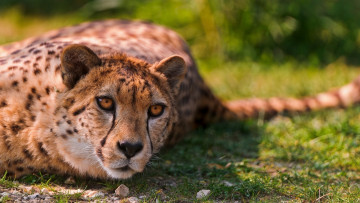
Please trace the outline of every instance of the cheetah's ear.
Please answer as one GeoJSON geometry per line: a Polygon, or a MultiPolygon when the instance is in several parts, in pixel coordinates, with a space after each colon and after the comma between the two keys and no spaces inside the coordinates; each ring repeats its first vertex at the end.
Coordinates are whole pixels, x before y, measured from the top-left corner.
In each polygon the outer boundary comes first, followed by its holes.
{"type": "Polygon", "coordinates": [[[61,69],[63,81],[66,86],[70,89],[74,87],[81,77],[85,75],[89,72],[91,68],[101,64],[101,61],[97,55],[89,48],[83,45],[76,44],[65,47],[61,54],[61,63],[62,67],[61,69]]]}
{"type": "Polygon", "coordinates": [[[155,72],[162,74],[166,77],[169,84],[171,88],[176,88],[176,87],[181,81],[184,77],[186,73],[187,67],[185,62],[183,58],[177,55],[175,55],[164,59],[159,62],[155,67],[155,72]]]}

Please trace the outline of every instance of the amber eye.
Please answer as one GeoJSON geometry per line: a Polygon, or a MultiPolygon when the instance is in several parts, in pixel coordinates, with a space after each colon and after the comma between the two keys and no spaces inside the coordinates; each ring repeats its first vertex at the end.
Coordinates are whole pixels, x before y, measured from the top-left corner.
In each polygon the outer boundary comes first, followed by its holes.
{"type": "Polygon", "coordinates": [[[149,107],[149,112],[148,110],[149,116],[153,117],[157,117],[163,114],[164,110],[164,105],[156,104],[158,105],[153,105],[149,107]]]}
{"type": "Polygon", "coordinates": [[[114,102],[111,98],[105,97],[99,97],[97,98],[96,99],[97,103],[101,109],[109,111],[114,110],[114,102]]]}

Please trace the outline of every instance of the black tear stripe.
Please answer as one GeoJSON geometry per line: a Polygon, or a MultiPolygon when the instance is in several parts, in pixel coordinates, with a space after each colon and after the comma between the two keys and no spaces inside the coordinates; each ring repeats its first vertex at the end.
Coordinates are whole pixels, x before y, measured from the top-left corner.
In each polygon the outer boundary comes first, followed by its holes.
{"type": "Polygon", "coordinates": [[[116,110],[114,110],[113,115],[112,125],[111,127],[107,133],[107,134],[101,141],[101,143],[100,141],[102,148],[106,143],[107,138],[110,133],[114,128],[116,125],[115,126],[116,114],[116,110]]]}
{"type": "Polygon", "coordinates": [[[147,129],[147,134],[149,138],[151,147],[151,155],[153,152],[153,144],[150,136],[149,127],[149,121],[150,117],[148,117],[147,122],[146,131],[147,129]]]}

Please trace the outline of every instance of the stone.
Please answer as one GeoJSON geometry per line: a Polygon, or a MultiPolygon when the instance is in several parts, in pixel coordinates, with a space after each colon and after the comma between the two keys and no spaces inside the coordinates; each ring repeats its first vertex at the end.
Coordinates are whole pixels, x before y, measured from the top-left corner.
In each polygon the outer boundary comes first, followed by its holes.
{"type": "Polygon", "coordinates": [[[18,188],[22,189],[25,193],[31,193],[35,191],[35,188],[32,186],[21,186],[18,188]]]}
{"type": "Polygon", "coordinates": [[[230,187],[234,186],[234,184],[228,181],[223,181],[222,184],[226,186],[230,187]]]}
{"type": "Polygon", "coordinates": [[[71,195],[79,193],[83,193],[84,191],[80,189],[64,189],[66,190],[62,190],[61,192],[66,194],[70,194],[71,195]]]}
{"type": "Polygon", "coordinates": [[[118,196],[119,196],[123,198],[127,197],[129,194],[129,189],[126,185],[122,184],[115,190],[115,194],[118,196]]]}
{"type": "Polygon", "coordinates": [[[126,199],[128,200],[127,201],[130,203],[138,203],[141,201],[136,197],[130,197],[126,199]]]}
{"type": "Polygon", "coordinates": [[[209,190],[203,189],[205,190],[200,190],[197,194],[196,198],[198,199],[202,199],[208,197],[209,196],[211,191],[209,190]]]}
{"type": "Polygon", "coordinates": [[[42,190],[41,188],[41,193],[44,194],[49,194],[49,190],[45,188],[43,188],[42,190]]]}
{"type": "Polygon", "coordinates": [[[11,193],[11,194],[16,195],[21,195],[22,193],[16,190],[12,190],[11,193]]]}
{"type": "Polygon", "coordinates": [[[71,176],[70,177],[66,179],[64,183],[70,185],[72,185],[76,183],[75,179],[71,176]]]}
{"type": "Polygon", "coordinates": [[[0,197],[1,196],[5,197],[3,196],[9,196],[10,194],[6,192],[2,192],[4,193],[0,193],[0,197]]]}
{"type": "Polygon", "coordinates": [[[53,198],[51,196],[47,196],[43,199],[46,201],[49,201],[53,198]]]}
{"type": "Polygon", "coordinates": [[[115,196],[111,196],[113,197],[110,197],[111,202],[115,202],[120,200],[122,198],[115,196]]]}
{"type": "Polygon", "coordinates": [[[34,194],[27,196],[31,199],[35,199],[39,197],[41,195],[38,193],[34,193],[34,194]]]}
{"type": "Polygon", "coordinates": [[[139,199],[145,199],[147,197],[144,195],[140,196],[139,195],[139,199]]]}
{"type": "Polygon", "coordinates": [[[95,191],[89,190],[90,191],[86,191],[84,195],[85,198],[93,199],[94,198],[101,198],[105,197],[105,194],[99,191],[95,191]]]}

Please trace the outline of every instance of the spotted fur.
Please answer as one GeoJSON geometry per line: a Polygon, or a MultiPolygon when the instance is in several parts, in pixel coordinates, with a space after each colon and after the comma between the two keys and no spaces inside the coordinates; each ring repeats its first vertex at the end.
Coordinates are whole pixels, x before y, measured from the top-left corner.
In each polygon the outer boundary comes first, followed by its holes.
{"type": "Polygon", "coordinates": [[[68,174],[98,178],[128,178],[138,172],[142,172],[152,155],[160,150],[165,145],[174,144],[188,132],[198,126],[221,120],[234,119],[244,119],[261,115],[270,116],[283,111],[302,111],[335,106],[347,106],[359,101],[359,88],[358,80],[336,91],[302,99],[279,99],[281,98],[242,100],[224,103],[215,97],[198,73],[196,65],[185,42],[174,31],[145,22],[109,20],[82,24],[54,31],[38,37],[0,47],[0,173],[6,172],[16,177],[38,171],[61,174],[68,174]],[[160,116],[155,117],[148,113],[151,105],[159,105],[164,108],[160,116]],[[114,105],[106,111],[99,105],[99,101],[104,98],[112,99],[114,105]]]}

